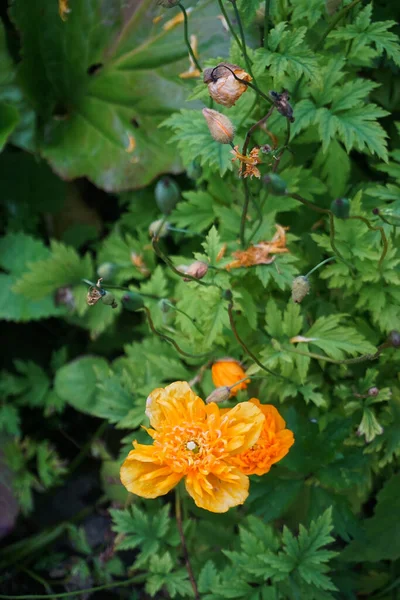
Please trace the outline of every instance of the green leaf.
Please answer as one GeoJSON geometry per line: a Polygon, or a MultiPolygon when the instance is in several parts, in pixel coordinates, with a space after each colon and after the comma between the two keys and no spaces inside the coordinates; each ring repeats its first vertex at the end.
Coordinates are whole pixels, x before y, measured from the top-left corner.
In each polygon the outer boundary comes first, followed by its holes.
{"type": "Polygon", "coordinates": [[[174,210],[168,219],[179,228],[184,228],[188,227],[189,232],[200,233],[209,227],[215,219],[213,208],[213,200],[210,194],[202,190],[186,192],[182,194],[185,201],[179,202],[174,210]]]}
{"type": "Polygon", "coordinates": [[[4,102],[0,102],[0,151],[2,150],[8,139],[10,135],[15,129],[19,122],[19,113],[17,109],[13,106],[4,102]]]}
{"type": "Polygon", "coordinates": [[[383,432],[383,428],[379,423],[377,419],[373,410],[367,407],[365,407],[363,411],[363,416],[360,424],[358,428],[358,435],[365,435],[365,441],[368,443],[372,441],[377,435],[381,435],[383,432]]]}
{"type": "MultiPolygon", "coordinates": [[[[11,12],[14,23],[22,38],[22,62],[19,75],[36,110],[40,115],[46,135],[41,134],[41,153],[63,179],[71,179],[86,176],[98,186],[108,190],[120,190],[145,186],[159,173],[180,171],[180,162],[175,152],[166,145],[170,136],[168,132],[157,128],[161,121],[184,104],[187,93],[185,84],[177,75],[188,68],[187,49],[182,40],[183,32],[182,24],[166,32],[160,23],[153,28],[149,0],[143,0],[135,5],[136,10],[126,11],[126,3],[122,0],[111,0],[100,4],[92,0],[85,0],[72,7],[66,22],[60,20],[57,4],[42,0],[27,5],[21,0],[15,0],[11,12]]],[[[200,52],[213,54],[224,48],[219,21],[215,18],[217,6],[195,6],[189,17],[190,27],[196,29],[199,22],[208,35],[200,37],[200,52]]]]}
{"type": "Polygon", "coordinates": [[[375,507],[374,516],[364,521],[363,530],[359,536],[347,546],[342,555],[343,559],[352,562],[375,562],[383,560],[397,560],[400,556],[400,533],[398,520],[393,518],[393,515],[397,514],[400,508],[400,501],[398,492],[400,483],[400,474],[394,474],[385,484],[377,496],[377,503],[375,507]]]}
{"type": "Polygon", "coordinates": [[[4,404],[0,406],[0,430],[13,436],[17,436],[21,434],[20,425],[20,417],[18,409],[14,406],[10,404],[4,404]]]}
{"type": "Polygon", "coordinates": [[[108,364],[103,358],[87,356],[78,359],[62,367],[57,371],[54,382],[55,390],[58,395],[64,400],[79,411],[96,416],[98,401],[97,382],[106,376],[108,372],[108,364]]]}
{"type": "Polygon", "coordinates": [[[92,275],[92,263],[90,255],[86,254],[84,258],[80,257],[74,248],[53,240],[51,244],[51,255],[47,259],[36,261],[32,264],[29,263],[30,270],[21,277],[14,286],[14,291],[34,300],[40,299],[59,288],[64,286],[80,284],[83,278],[90,278],[92,275]]]}
{"type": "Polygon", "coordinates": [[[202,245],[206,253],[211,266],[216,266],[217,261],[217,257],[223,245],[220,238],[219,234],[214,225],[208,233],[205,241],[202,245]]]}
{"type": "Polygon", "coordinates": [[[347,354],[354,356],[357,354],[364,354],[373,353],[376,351],[375,347],[366,340],[356,329],[340,325],[343,315],[332,315],[325,317],[320,317],[304,335],[309,340],[310,344],[317,346],[332,358],[341,360],[347,354]]]}

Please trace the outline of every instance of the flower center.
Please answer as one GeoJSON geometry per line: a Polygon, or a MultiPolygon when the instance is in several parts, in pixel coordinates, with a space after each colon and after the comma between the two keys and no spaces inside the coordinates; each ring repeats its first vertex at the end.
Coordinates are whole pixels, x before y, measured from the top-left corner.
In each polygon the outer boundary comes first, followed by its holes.
{"type": "Polygon", "coordinates": [[[198,444],[194,441],[188,441],[186,445],[186,448],[196,454],[200,451],[200,448],[198,444]]]}

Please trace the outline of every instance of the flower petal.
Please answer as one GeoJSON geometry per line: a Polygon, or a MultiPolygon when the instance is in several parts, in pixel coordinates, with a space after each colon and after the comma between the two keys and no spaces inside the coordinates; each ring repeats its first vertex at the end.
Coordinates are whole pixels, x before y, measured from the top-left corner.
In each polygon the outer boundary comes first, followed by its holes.
{"type": "Polygon", "coordinates": [[[222,513],[228,511],[230,508],[244,503],[248,495],[249,483],[248,477],[239,472],[237,469],[231,469],[228,473],[220,477],[210,474],[203,478],[196,476],[192,477],[188,476],[185,483],[187,491],[194,501],[197,506],[214,513],[222,513]]]}
{"type": "Polygon", "coordinates": [[[188,422],[201,420],[205,419],[206,414],[204,402],[194,394],[187,382],[176,382],[164,388],[158,388],[151,393],[148,398],[146,404],[146,413],[150,420],[151,425],[156,429],[162,428],[164,424],[174,424],[184,421],[188,422]]]}
{"type": "Polygon", "coordinates": [[[253,403],[247,402],[243,402],[238,404],[233,408],[224,414],[221,418],[221,423],[222,435],[228,441],[227,450],[233,455],[243,452],[255,444],[259,438],[265,422],[265,418],[260,409],[253,403]]]}
{"type": "Polygon", "coordinates": [[[251,398],[249,401],[257,406],[262,412],[266,418],[268,427],[274,431],[277,432],[285,429],[286,424],[285,421],[279,413],[275,406],[268,404],[264,405],[256,398],[251,398]]]}
{"type": "Polygon", "coordinates": [[[151,451],[155,452],[153,446],[142,446],[139,450],[132,450],[122,465],[120,471],[120,477],[123,484],[130,492],[145,498],[155,498],[169,492],[182,478],[181,474],[173,472],[170,467],[154,462],[149,462],[151,451]],[[149,448],[149,452],[144,455],[142,448],[149,448]],[[146,462],[142,462],[144,458],[146,462]]]}

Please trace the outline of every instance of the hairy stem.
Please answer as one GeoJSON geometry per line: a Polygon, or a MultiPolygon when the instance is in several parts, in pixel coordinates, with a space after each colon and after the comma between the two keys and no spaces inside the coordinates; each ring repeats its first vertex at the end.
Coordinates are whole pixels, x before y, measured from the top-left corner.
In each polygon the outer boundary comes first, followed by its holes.
{"type": "Polygon", "coordinates": [[[178,5],[181,10],[183,14],[184,20],[184,39],[190,55],[194,63],[199,71],[202,71],[202,68],[197,58],[196,57],[194,52],[191,46],[189,38],[188,25],[188,18],[187,13],[184,7],[180,2],[178,5]]]}
{"type": "Polygon", "coordinates": [[[175,513],[177,525],[181,542],[182,551],[184,556],[185,563],[189,578],[193,591],[195,600],[200,600],[199,592],[198,591],[196,582],[191,565],[189,554],[187,548],[186,541],[183,528],[181,502],[179,489],[177,486],[175,489],[175,513]]]}
{"type": "Polygon", "coordinates": [[[270,19],[269,12],[270,14],[270,0],[265,0],[265,4],[264,25],[264,32],[263,45],[265,49],[268,49],[268,38],[270,19]]]}
{"type": "Polygon", "coordinates": [[[237,35],[230,20],[229,16],[225,8],[222,0],[218,0],[219,7],[224,18],[232,35],[234,38],[240,50],[243,52],[242,46],[238,36],[237,35]]]}
{"type": "Polygon", "coordinates": [[[247,178],[243,178],[243,182],[244,192],[245,198],[242,211],[240,226],[240,241],[242,246],[245,247],[245,231],[247,216],[248,209],[250,200],[250,196],[249,183],[247,178]]]}
{"type": "Polygon", "coordinates": [[[255,81],[254,75],[252,71],[252,64],[250,59],[247,53],[247,48],[244,30],[239,10],[238,9],[236,0],[230,0],[233,6],[235,14],[236,19],[238,24],[241,40],[242,50],[248,71],[255,81]]]}
{"type": "Polygon", "coordinates": [[[201,359],[207,357],[211,353],[193,354],[182,350],[175,340],[169,336],[156,329],[149,310],[147,307],[143,307],[137,310],[142,311],[146,313],[147,318],[150,328],[154,334],[168,342],[173,345],[178,352],[182,355],[188,357],[196,359],[201,359]]]}
{"type": "Polygon", "coordinates": [[[176,268],[170,259],[161,249],[158,244],[158,239],[154,236],[152,240],[152,245],[155,252],[169,267],[172,271],[180,277],[185,279],[189,279],[195,281],[200,285],[207,286],[211,286],[215,284],[204,282],[188,274],[183,273],[176,268]]]}
{"type": "Polygon", "coordinates": [[[308,272],[305,276],[305,278],[307,278],[318,269],[322,266],[333,260],[336,260],[336,256],[332,256],[334,257],[330,257],[324,260],[318,264],[308,272]]]}

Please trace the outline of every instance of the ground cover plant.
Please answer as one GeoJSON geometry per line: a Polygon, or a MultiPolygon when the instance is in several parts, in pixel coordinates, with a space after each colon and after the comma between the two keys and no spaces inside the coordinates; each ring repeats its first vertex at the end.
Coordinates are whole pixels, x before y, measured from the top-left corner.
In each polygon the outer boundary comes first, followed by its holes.
{"type": "Polygon", "coordinates": [[[60,598],[314,600],[370,598],[395,600],[400,592],[399,475],[400,436],[400,153],[399,6],[380,0],[148,0],[15,0],[2,5],[0,35],[0,178],[1,182],[0,309],[4,358],[0,381],[0,598],[60,598]]]}

